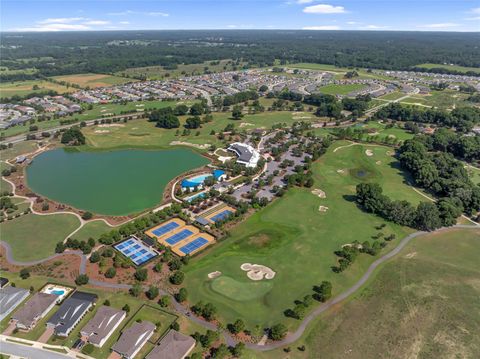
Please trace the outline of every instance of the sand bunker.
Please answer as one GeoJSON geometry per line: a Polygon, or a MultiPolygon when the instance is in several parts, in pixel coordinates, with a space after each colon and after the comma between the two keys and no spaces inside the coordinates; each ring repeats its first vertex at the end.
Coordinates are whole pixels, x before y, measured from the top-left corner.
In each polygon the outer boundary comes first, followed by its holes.
{"type": "Polygon", "coordinates": [[[240,267],[242,270],[247,272],[247,274],[248,278],[252,280],[257,281],[264,279],[273,279],[276,273],[271,269],[268,267],[262,265],[247,263],[243,263],[240,267]]]}
{"type": "Polygon", "coordinates": [[[101,124],[97,126],[103,128],[114,127],[125,127],[125,125],[123,124],[101,124]]]}
{"type": "Polygon", "coordinates": [[[244,122],[240,124],[239,127],[241,128],[249,126],[254,126],[254,124],[252,123],[244,122]]]}
{"type": "Polygon", "coordinates": [[[405,258],[410,259],[416,256],[417,254],[417,252],[412,252],[407,254],[406,253],[405,258]]]}
{"type": "Polygon", "coordinates": [[[213,279],[218,277],[222,275],[223,274],[219,271],[215,271],[210,273],[209,272],[208,277],[209,279],[213,279]]]}
{"type": "Polygon", "coordinates": [[[376,161],[377,166],[378,165],[381,165],[383,163],[380,161],[376,161]]]}
{"type": "Polygon", "coordinates": [[[311,193],[319,197],[320,198],[326,198],[326,196],[325,192],[320,189],[315,189],[311,191],[311,193]]]}
{"type": "Polygon", "coordinates": [[[374,155],[373,154],[372,150],[367,150],[366,149],[365,154],[370,157],[374,155]]]}
{"type": "Polygon", "coordinates": [[[394,154],[392,153],[394,152],[388,151],[387,150],[386,155],[390,156],[394,154]]]}
{"type": "Polygon", "coordinates": [[[108,130],[96,130],[93,132],[99,134],[106,133],[110,133],[110,131],[108,130]]]}
{"type": "Polygon", "coordinates": [[[345,173],[345,170],[341,169],[339,169],[338,168],[337,173],[341,174],[345,173]]]}
{"type": "Polygon", "coordinates": [[[319,212],[326,212],[329,208],[326,206],[319,206],[319,212]]]}
{"type": "Polygon", "coordinates": [[[170,145],[181,145],[186,146],[193,147],[201,149],[206,149],[210,147],[210,144],[196,144],[187,142],[179,141],[172,141],[171,143],[170,141],[170,145]]]}

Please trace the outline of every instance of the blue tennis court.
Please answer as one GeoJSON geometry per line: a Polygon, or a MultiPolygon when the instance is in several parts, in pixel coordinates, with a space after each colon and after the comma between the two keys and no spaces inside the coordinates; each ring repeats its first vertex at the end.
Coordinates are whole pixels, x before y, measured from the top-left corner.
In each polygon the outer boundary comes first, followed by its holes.
{"type": "Polygon", "coordinates": [[[155,236],[160,237],[169,232],[180,226],[178,223],[174,222],[170,222],[152,231],[152,232],[155,236]]]}
{"type": "Polygon", "coordinates": [[[137,239],[133,237],[129,239],[114,246],[115,250],[116,249],[129,258],[137,265],[141,265],[157,255],[158,254],[147,247],[137,239]]]}
{"type": "Polygon", "coordinates": [[[168,244],[172,245],[172,246],[184,239],[188,237],[193,234],[193,232],[187,229],[184,229],[179,232],[171,236],[165,240],[168,244]]]}
{"type": "Polygon", "coordinates": [[[185,254],[189,254],[204,246],[208,244],[208,240],[202,237],[199,237],[188,243],[180,248],[181,249],[179,250],[185,254]]]}
{"type": "Polygon", "coordinates": [[[229,215],[233,213],[233,212],[229,210],[225,210],[217,214],[210,218],[211,221],[215,222],[223,220],[229,216],[229,215]]]}

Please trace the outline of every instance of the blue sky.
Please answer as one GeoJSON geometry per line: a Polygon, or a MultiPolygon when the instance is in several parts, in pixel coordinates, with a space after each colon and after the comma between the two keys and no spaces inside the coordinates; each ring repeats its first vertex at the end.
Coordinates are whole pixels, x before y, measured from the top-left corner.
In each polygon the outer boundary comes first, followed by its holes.
{"type": "Polygon", "coordinates": [[[427,31],[480,31],[480,0],[340,0],[336,1],[296,0],[159,0],[142,1],[102,0],[91,1],[65,0],[50,1],[36,0],[1,0],[0,21],[0,31],[70,31],[93,30],[182,29],[301,29],[324,30],[392,30],[427,31]]]}

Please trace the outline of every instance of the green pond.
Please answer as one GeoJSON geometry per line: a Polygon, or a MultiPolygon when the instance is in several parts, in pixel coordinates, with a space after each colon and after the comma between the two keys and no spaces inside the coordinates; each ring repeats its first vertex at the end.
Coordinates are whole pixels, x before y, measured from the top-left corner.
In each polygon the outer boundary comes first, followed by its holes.
{"type": "Polygon", "coordinates": [[[208,163],[207,159],[190,150],[184,149],[149,151],[143,150],[123,150],[104,152],[85,152],[58,149],[45,152],[35,157],[32,163],[26,169],[27,183],[30,189],[34,192],[58,202],[70,205],[76,208],[106,215],[125,215],[137,212],[153,207],[161,201],[165,187],[173,178],[187,171],[204,165],[208,163]]]}

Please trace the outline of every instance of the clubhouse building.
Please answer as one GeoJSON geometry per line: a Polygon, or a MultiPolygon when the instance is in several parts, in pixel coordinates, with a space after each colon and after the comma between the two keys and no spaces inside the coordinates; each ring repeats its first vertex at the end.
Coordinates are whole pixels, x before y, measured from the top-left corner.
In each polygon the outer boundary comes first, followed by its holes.
{"type": "Polygon", "coordinates": [[[234,142],[228,147],[228,151],[234,152],[237,156],[237,163],[241,164],[247,167],[253,168],[257,166],[260,156],[259,152],[250,145],[238,142],[234,142]]]}

